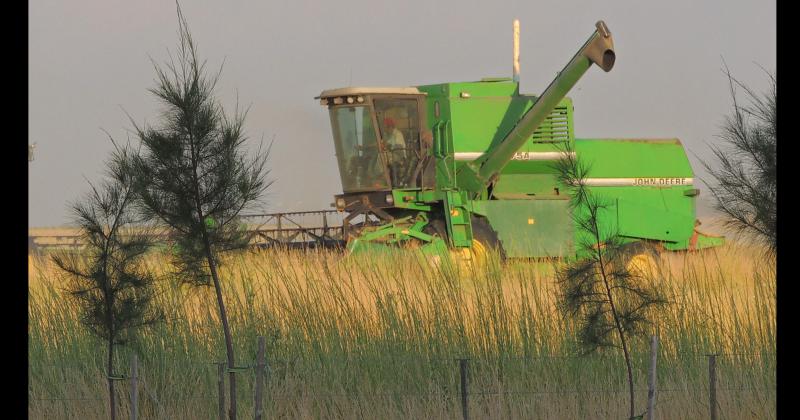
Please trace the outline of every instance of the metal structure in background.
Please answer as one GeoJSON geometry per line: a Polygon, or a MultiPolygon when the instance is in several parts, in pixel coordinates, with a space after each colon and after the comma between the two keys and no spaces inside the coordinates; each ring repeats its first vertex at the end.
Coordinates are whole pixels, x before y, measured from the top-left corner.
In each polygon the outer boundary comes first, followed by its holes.
{"type": "MultiPolygon", "coordinates": [[[[317,211],[287,212],[264,214],[252,214],[240,216],[248,226],[248,231],[254,233],[252,245],[261,248],[273,248],[277,247],[294,248],[335,248],[344,246],[342,219],[344,215],[334,210],[321,210],[317,211]]],[[[29,251],[37,251],[50,249],[78,249],[83,246],[79,230],[74,228],[30,228],[28,241],[29,251]]],[[[156,235],[166,240],[167,234],[156,235]]]]}
{"type": "Polygon", "coordinates": [[[263,248],[285,247],[292,248],[334,248],[343,246],[343,227],[342,222],[343,214],[334,210],[320,210],[316,211],[286,212],[278,213],[241,215],[242,219],[248,223],[251,231],[255,233],[253,245],[263,248]]]}

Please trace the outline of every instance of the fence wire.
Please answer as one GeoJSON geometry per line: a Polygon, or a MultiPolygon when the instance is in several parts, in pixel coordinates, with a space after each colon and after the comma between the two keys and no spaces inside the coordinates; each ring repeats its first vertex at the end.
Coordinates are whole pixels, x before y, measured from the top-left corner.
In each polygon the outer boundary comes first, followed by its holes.
{"type": "MultiPolygon", "coordinates": [[[[457,361],[464,358],[454,357],[414,358],[410,356],[393,359],[377,358],[330,357],[320,360],[276,358],[264,360],[265,389],[273,393],[266,397],[273,399],[331,398],[430,397],[458,396],[461,392],[458,385],[457,361]],[[386,369],[386,366],[374,366],[374,360],[380,360],[385,364],[406,364],[417,367],[417,371],[433,373],[433,364],[444,375],[438,385],[443,389],[413,392],[408,390],[399,390],[391,392],[366,392],[361,390],[348,392],[331,392],[305,391],[300,395],[286,395],[279,391],[282,378],[277,377],[277,373],[290,374],[314,373],[320,365],[344,364],[351,368],[351,378],[338,378],[342,381],[331,380],[334,386],[348,386],[347,379],[355,379],[357,374],[365,371],[386,369]]],[[[496,386],[485,386],[482,382],[483,376],[497,376],[497,371],[516,367],[503,364],[524,362],[529,363],[546,360],[579,360],[586,363],[596,363],[610,360],[621,361],[619,357],[594,356],[588,357],[568,355],[540,355],[521,357],[506,357],[495,359],[468,359],[470,380],[469,396],[512,396],[598,394],[617,394],[630,392],[628,387],[595,389],[588,388],[536,389],[500,389],[496,386]]],[[[81,382],[61,382],[61,389],[68,389],[87,383],[89,378],[106,377],[101,368],[73,363],[44,363],[29,367],[29,375],[33,375],[32,370],[43,376],[43,371],[60,371],[71,370],[78,371],[88,380],[81,382]]],[[[775,392],[775,386],[746,386],[721,382],[716,385],[716,392],[775,392]]],[[[236,365],[237,376],[248,389],[253,385],[245,382],[254,377],[258,366],[254,360],[236,365]]],[[[703,382],[701,387],[657,387],[657,393],[684,393],[701,395],[708,392],[708,382],[703,382]]],[[[29,401],[104,401],[98,396],[31,396],[29,401]]],[[[152,378],[148,378],[147,363],[139,366],[139,384],[144,387],[148,396],[159,404],[153,389],[152,378]]],[[[219,361],[198,361],[193,358],[170,363],[177,367],[192,366],[208,368],[227,363],[219,361]]],[[[216,370],[205,368],[205,374],[194,377],[190,382],[213,384],[218,380],[216,370]]],[[[203,394],[201,395],[169,396],[169,400],[215,400],[218,394],[203,394]]],[[[775,356],[769,353],[718,353],[717,356],[751,357],[764,355],[775,356]]],[[[707,359],[707,354],[684,354],[684,359],[696,360],[707,359]]],[[[504,372],[508,376],[527,376],[531,372],[504,372]]],[[[704,365],[698,365],[697,377],[705,376],[704,365]]],[[[126,373],[117,378],[126,383],[131,377],[126,373]]],[[[633,391],[646,393],[648,388],[637,387],[633,391]]]]}

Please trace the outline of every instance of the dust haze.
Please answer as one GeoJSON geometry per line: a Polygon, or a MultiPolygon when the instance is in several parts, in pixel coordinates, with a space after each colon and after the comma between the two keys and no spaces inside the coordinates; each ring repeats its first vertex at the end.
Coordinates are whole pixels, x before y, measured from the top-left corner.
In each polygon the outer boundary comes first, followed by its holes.
{"type": "MultiPolygon", "coordinates": [[[[769,85],[761,66],[774,71],[776,60],[775,2],[692,1],[646,2],[627,0],[601,5],[591,1],[553,2],[500,2],[412,1],[385,3],[362,1],[315,2],[287,1],[253,2],[186,2],[182,7],[200,51],[212,71],[224,64],[217,94],[226,109],[249,108],[246,126],[252,148],[273,143],[269,165],[273,186],[261,205],[264,212],[326,209],[341,188],[326,110],[313,98],[325,89],[354,85],[375,86],[406,86],[511,76],[512,19],[521,20],[521,92],[539,94],[570,58],[602,18],[614,35],[617,63],[612,73],[588,72],[569,95],[575,102],[575,137],[676,137],[682,140],[698,178],[705,177],[698,159],[709,155],[706,143],[713,141],[731,107],[728,82],[721,70],[724,59],[734,76],[760,92],[769,85]]],[[[29,227],[62,225],[70,222],[66,205],[88,190],[87,181],[100,181],[105,159],[112,146],[102,128],[120,142],[131,136],[129,114],[136,122],[157,124],[160,106],[147,89],[155,86],[152,61],[163,63],[177,43],[177,16],[173,1],[103,1],[61,2],[40,0],[29,2],[29,143],[37,143],[34,161],[29,164],[29,227]]],[[[698,213],[709,214],[709,192],[702,183],[698,213]]]]}

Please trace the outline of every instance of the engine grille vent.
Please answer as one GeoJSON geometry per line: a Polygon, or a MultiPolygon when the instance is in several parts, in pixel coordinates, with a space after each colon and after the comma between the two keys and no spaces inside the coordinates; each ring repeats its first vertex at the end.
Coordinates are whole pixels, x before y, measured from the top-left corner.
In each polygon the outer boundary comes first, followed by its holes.
{"type": "Polygon", "coordinates": [[[532,135],[532,141],[540,143],[545,143],[566,142],[570,140],[572,135],[572,125],[570,120],[571,116],[567,106],[557,106],[540,126],[532,135]]]}

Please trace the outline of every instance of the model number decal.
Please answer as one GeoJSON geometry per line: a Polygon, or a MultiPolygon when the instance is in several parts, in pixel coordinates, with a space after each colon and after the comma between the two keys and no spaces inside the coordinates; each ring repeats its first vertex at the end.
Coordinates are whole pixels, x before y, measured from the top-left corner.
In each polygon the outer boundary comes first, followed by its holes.
{"type": "MultiPolygon", "coordinates": [[[[511,160],[522,161],[539,161],[558,160],[563,158],[565,154],[564,152],[552,151],[554,152],[517,152],[512,156],[511,160]]],[[[480,152],[454,152],[454,159],[457,161],[469,161],[477,159],[484,154],[480,152]]],[[[575,152],[569,152],[570,156],[575,156],[575,152]]]]}

